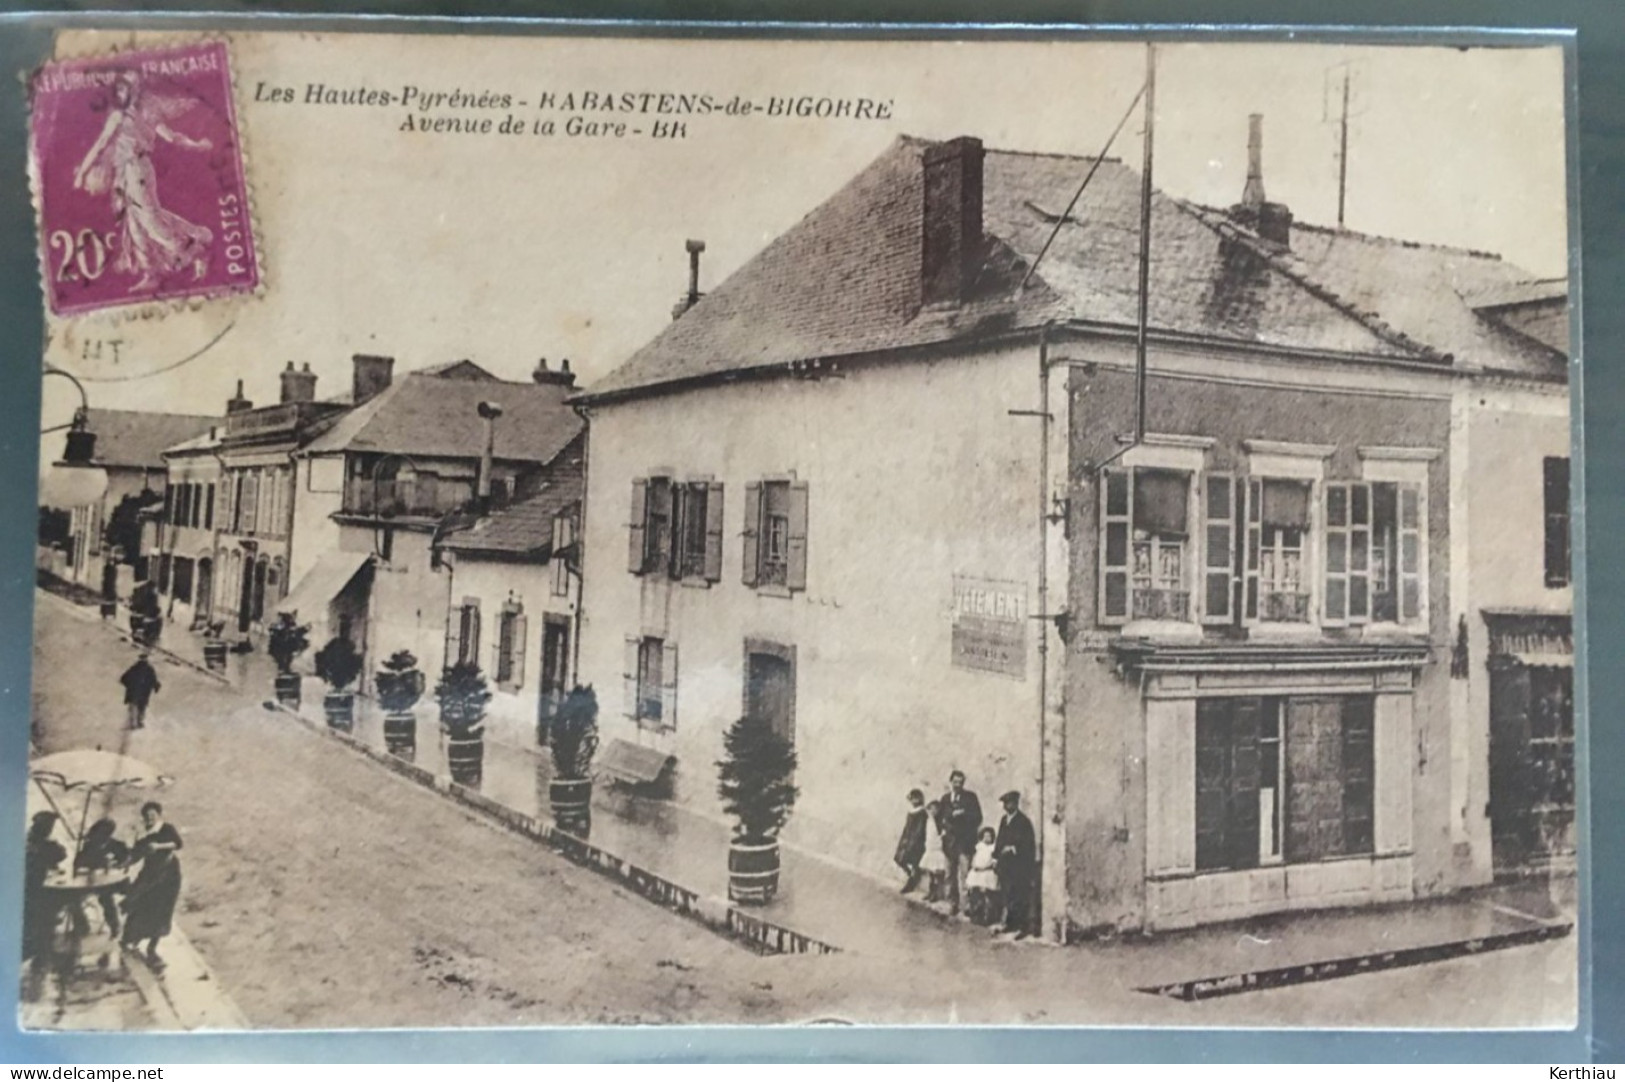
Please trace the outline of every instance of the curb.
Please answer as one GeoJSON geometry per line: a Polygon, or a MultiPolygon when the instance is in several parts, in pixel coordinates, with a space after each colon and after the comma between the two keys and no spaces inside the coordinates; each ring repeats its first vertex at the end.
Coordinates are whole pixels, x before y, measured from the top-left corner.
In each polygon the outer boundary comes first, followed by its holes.
{"type": "Polygon", "coordinates": [[[1562,938],[1570,934],[1575,926],[1568,922],[1543,925],[1537,928],[1391,951],[1345,957],[1316,962],[1137,988],[1140,992],[1190,1002],[1237,994],[1318,982],[1438,962],[1562,938]]]}
{"type": "Polygon", "coordinates": [[[837,954],[841,948],[746,912],[727,901],[694,891],[553,826],[417,765],[405,761],[279,703],[268,701],[264,705],[290,716],[309,729],[355,751],[407,781],[437,793],[497,824],[530,840],[541,843],[574,864],[610,879],[641,897],[762,955],[837,954]]]}

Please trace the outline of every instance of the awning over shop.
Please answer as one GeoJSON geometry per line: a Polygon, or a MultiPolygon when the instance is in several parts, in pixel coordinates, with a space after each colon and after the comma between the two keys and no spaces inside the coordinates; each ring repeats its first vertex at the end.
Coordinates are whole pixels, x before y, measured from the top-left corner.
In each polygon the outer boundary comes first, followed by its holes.
{"type": "Polygon", "coordinates": [[[1571,616],[1567,614],[1510,610],[1486,610],[1482,613],[1489,631],[1489,654],[1491,658],[1508,658],[1530,667],[1572,667],[1574,651],[1571,616]]]}
{"type": "Polygon", "coordinates": [[[328,552],[322,555],[318,561],[285,598],[275,606],[277,612],[301,615],[307,620],[325,613],[328,605],[345,589],[371,558],[370,553],[328,552]]]}

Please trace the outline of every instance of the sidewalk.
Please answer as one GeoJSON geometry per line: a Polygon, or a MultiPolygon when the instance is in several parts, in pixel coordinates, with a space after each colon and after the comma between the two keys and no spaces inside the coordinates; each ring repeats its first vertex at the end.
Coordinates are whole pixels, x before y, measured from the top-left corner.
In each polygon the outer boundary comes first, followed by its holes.
{"type": "MultiPolygon", "coordinates": [[[[1325,977],[1352,959],[1370,958],[1378,969],[1389,954],[1388,964],[1419,964],[1449,945],[1466,954],[1537,936],[1564,935],[1574,907],[1572,878],[1518,883],[1399,906],[1274,915],[1242,923],[1044,951],[1040,941],[995,941],[986,930],[946,917],[887,884],[787,845],[782,852],[781,894],[768,906],[744,911],[852,953],[919,959],[924,951],[950,964],[981,968],[1014,952],[1040,951],[1050,962],[1087,972],[1090,980],[1140,992],[1287,967],[1323,967],[1325,977]]],[[[590,844],[720,905],[726,905],[728,828],[724,823],[664,801],[645,799],[601,783],[595,789],[590,844]]],[[[487,737],[481,798],[543,825],[551,821],[548,795],[552,764],[544,749],[516,747],[487,737]]],[[[430,706],[419,711],[415,774],[447,791],[444,742],[430,706]]],[[[263,653],[230,656],[223,680],[254,700],[271,699],[273,667],[263,653]]],[[[358,699],[352,740],[385,760],[381,713],[371,701],[358,699]]],[[[179,629],[166,629],[160,649],[191,666],[201,667],[201,640],[179,629]]],[[[314,727],[323,728],[320,682],[307,678],[301,716],[314,727]]]]}

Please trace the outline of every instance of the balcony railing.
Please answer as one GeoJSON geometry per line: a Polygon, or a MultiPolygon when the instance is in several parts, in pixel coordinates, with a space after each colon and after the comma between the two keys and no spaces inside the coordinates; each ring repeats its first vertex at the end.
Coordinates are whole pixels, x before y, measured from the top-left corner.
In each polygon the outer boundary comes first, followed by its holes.
{"type": "Polygon", "coordinates": [[[420,474],[415,478],[373,481],[366,478],[353,478],[347,487],[343,511],[348,514],[387,517],[440,517],[466,504],[472,495],[472,485],[465,481],[450,481],[420,474]]]}
{"type": "Polygon", "coordinates": [[[1132,592],[1132,620],[1186,621],[1190,620],[1190,591],[1136,587],[1132,592]]]}
{"type": "Polygon", "coordinates": [[[1267,622],[1298,623],[1307,623],[1310,618],[1310,595],[1305,593],[1274,591],[1265,591],[1260,594],[1260,619],[1267,622]]]}

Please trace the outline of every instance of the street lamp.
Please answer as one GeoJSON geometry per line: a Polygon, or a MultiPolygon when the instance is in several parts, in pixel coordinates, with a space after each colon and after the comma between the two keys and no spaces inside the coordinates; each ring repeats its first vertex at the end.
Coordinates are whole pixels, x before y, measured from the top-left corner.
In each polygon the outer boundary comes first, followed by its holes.
{"type": "Polygon", "coordinates": [[[70,373],[53,365],[45,364],[42,376],[58,376],[69,380],[79,392],[81,403],[69,424],[53,426],[42,430],[42,435],[64,429],[68,429],[62,462],[71,465],[87,465],[94,460],[96,435],[88,428],[88,395],[82,383],[70,373]]]}

